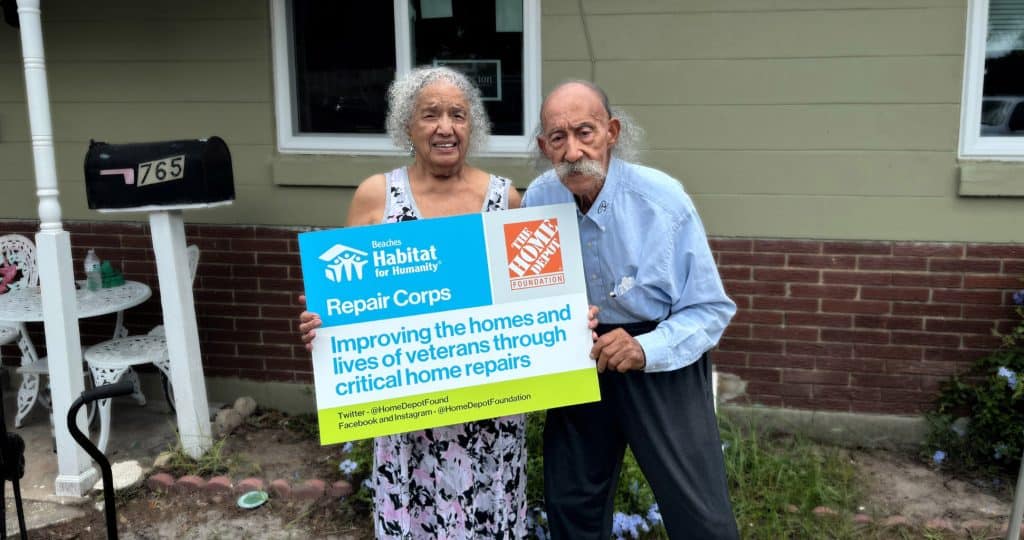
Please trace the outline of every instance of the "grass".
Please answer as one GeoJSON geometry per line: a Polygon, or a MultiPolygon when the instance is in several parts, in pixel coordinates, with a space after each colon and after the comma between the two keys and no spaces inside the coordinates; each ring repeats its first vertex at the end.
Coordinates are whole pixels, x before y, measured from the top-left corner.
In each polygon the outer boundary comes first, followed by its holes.
{"type": "Polygon", "coordinates": [[[771,435],[750,426],[742,426],[722,416],[720,421],[730,493],[742,539],[814,538],[862,538],[873,536],[851,520],[862,494],[854,466],[841,449],[819,445],[803,437],[771,435]],[[819,506],[825,506],[837,512],[834,516],[817,516],[812,511],[819,506]]]}
{"type": "Polygon", "coordinates": [[[166,466],[166,470],[174,476],[193,475],[204,477],[223,475],[235,476],[251,467],[244,460],[225,451],[226,438],[221,438],[214,441],[209,450],[197,459],[193,458],[186,453],[179,441],[175,447],[169,449],[171,456],[166,466]]]}

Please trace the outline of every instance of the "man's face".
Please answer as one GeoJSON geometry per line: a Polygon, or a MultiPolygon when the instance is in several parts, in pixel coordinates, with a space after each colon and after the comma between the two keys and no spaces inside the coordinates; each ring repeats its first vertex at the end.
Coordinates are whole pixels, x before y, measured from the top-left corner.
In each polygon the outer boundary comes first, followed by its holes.
{"type": "Polygon", "coordinates": [[[612,149],[619,132],[618,119],[610,118],[598,94],[584,85],[570,83],[555,90],[546,100],[542,114],[543,131],[538,138],[538,146],[550,160],[561,180],[574,195],[594,199],[600,191],[610,162],[612,149]]]}

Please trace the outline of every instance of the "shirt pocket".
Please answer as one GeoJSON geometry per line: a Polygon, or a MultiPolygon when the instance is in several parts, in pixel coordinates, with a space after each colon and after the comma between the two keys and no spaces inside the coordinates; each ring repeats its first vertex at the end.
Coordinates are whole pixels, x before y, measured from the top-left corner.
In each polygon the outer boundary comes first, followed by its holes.
{"type": "Polygon", "coordinates": [[[629,276],[623,278],[617,282],[610,295],[609,302],[614,309],[624,314],[629,316],[636,321],[643,321],[650,320],[650,303],[647,299],[647,294],[640,285],[636,282],[634,277],[629,276]]]}

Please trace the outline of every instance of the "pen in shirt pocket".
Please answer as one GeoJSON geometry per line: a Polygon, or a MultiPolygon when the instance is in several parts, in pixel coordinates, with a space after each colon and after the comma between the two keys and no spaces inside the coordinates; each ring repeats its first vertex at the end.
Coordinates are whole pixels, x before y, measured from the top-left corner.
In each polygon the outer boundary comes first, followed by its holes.
{"type": "Polygon", "coordinates": [[[621,280],[613,289],[609,294],[609,297],[614,298],[624,294],[634,287],[635,283],[635,278],[631,276],[624,276],[621,280]]]}

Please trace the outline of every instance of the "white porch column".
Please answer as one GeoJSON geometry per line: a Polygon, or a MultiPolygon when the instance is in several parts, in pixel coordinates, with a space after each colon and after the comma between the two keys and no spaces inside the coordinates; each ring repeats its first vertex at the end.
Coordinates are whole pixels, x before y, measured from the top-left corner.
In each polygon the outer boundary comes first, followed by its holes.
{"type": "MultiPolygon", "coordinates": [[[[62,229],[49,101],[42,36],[40,0],[18,0],[17,4],[20,23],[28,109],[39,206],[40,232],[35,236],[44,316],[44,323],[58,460],[58,475],[55,482],[56,495],[80,497],[96,482],[96,473],[87,454],[75,442],[67,429],[66,418],[71,402],[84,391],[82,360],[69,233],[62,229]]],[[[84,409],[77,416],[78,429],[88,434],[84,409]]]]}
{"type": "Polygon", "coordinates": [[[164,326],[170,360],[171,383],[173,387],[178,429],[183,450],[195,459],[201,457],[212,445],[210,414],[201,359],[191,280],[187,254],[182,210],[150,212],[150,224],[159,281],[164,326]]]}

